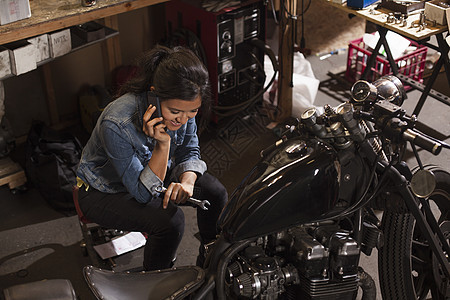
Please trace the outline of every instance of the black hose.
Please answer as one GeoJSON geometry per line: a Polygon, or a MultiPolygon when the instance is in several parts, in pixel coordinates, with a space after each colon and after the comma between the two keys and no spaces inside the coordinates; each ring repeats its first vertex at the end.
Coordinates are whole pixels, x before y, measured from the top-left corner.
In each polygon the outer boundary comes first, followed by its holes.
{"type": "Polygon", "coordinates": [[[358,285],[362,288],[363,294],[361,299],[364,300],[376,300],[376,294],[377,294],[375,282],[369,274],[365,272],[363,268],[359,267],[358,268],[359,281],[358,285]]]}

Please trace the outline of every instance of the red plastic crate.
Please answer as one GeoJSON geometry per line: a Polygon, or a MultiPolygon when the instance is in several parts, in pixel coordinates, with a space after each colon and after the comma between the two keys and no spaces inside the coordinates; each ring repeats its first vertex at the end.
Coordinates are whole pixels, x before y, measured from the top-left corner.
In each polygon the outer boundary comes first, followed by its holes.
{"type": "MultiPolygon", "coordinates": [[[[423,75],[427,52],[427,47],[419,44],[413,41],[410,41],[412,46],[417,46],[416,50],[401,57],[395,60],[399,73],[421,83],[423,82],[423,75]]],[[[366,67],[367,62],[372,52],[366,49],[362,38],[360,38],[350,42],[349,46],[347,64],[347,68],[345,74],[346,79],[353,83],[360,78],[366,67]]],[[[365,79],[369,81],[374,81],[385,75],[393,74],[391,67],[387,59],[379,55],[376,58],[370,77],[365,79]]]]}

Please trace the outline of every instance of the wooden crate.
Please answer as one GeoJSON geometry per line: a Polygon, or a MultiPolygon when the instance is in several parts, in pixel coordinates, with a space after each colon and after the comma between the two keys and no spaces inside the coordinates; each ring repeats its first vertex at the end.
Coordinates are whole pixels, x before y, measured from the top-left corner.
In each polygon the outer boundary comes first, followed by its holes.
{"type": "Polygon", "coordinates": [[[24,171],[19,164],[15,163],[9,158],[2,158],[0,161],[0,186],[6,185],[7,183],[10,189],[14,189],[24,185],[27,181],[26,176],[24,171]]]}

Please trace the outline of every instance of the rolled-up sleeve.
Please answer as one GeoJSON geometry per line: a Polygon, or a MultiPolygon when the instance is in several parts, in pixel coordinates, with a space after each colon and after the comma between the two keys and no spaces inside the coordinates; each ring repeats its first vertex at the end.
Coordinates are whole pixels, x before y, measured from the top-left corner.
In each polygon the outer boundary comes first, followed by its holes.
{"type": "Polygon", "coordinates": [[[139,178],[140,180],[146,188],[150,191],[151,191],[152,196],[157,196],[159,193],[155,191],[155,189],[160,187],[164,185],[163,184],[162,180],[155,174],[154,173],[147,164],[142,171],[139,178]]]}
{"type": "Polygon", "coordinates": [[[172,172],[172,176],[173,180],[177,181],[182,173],[186,172],[187,171],[191,171],[196,173],[199,175],[203,175],[203,173],[207,170],[207,166],[205,162],[199,159],[193,159],[184,162],[174,167],[173,171],[172,172]]]}

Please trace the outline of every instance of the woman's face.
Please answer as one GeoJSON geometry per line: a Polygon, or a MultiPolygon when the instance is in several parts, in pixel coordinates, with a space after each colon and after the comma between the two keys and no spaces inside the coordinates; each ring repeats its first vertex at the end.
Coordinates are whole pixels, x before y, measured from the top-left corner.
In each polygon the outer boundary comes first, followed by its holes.
{"type": "Polygon", "coordinates": [[[161,101],[161,113],[163,118],[163,122],[166,126],[168,130],[177,130],[190,119],[196,116],[201,105],[201,99],[199,95],[195,100],[191,101],[176,99],[172,99],[161,101]]]}

